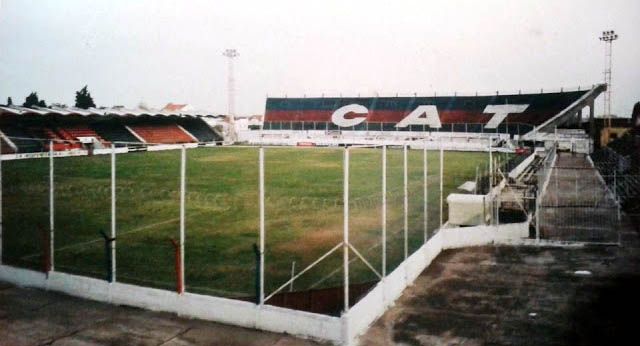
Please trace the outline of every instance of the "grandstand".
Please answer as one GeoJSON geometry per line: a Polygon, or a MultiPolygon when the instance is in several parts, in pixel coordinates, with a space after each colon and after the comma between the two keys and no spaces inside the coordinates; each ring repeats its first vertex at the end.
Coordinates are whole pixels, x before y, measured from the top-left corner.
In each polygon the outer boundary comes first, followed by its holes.
{"type": "Polygon", "coordinates": [[[40,107],[28,108],[16,106],[0,106],[0,134],[3,140],[2,153],[28,153],[49,150],[49,141],[51,141],[55,151],[67,151],[76,149],[101,148],[109,147],[113,143],[117,146],[138,147],[142,144],[168,144],[220,142],[224,139],[202,119],[209,118],[222,118],[209,112],[193,111],[172,112],[168,111],[154,111],[139,109],[129,110],[121,108],[90,109],[66,108],[46,108],[40,107]]]}
{"type": "Polygon", "coordinates": [[[380,140],[397,141],[428,139],[435,141],[446,141],[445,148],[455,150],[475,150],[488,146],[491,137],[506,140],[549,141],[552,134],[554,140],[564,140],[566,145],[579,145],[585,153],[591,150],[589,139],[594,137],[595,131],[588,129],[589,137],[580,127],[584,107],[589,107],[589,122],[593,125],[595,98],[606,89],[606,85],[599,84],[582,90],[541,93],[476,96],[390,97],[359,97],[267,98],[263,128],[238,134],[240,140],[252,143],[294,145],[300,142],[308,142],[318,145],[357,144],[374,144],[380,140]],[[556,129],[573,129],[576,131],[558,138],[556,129]]]}
{"type": "Polygon", "coordinates": [[[548,121],[585,96],[595,97],[602,90],[599,86],[589,90],[550,93],[477,96],[405,97],[353,98],[268,98],[266,106],[264,130],[312,130],[341,131],[415,131],[494,133],[504,133],[512,136],[525,134],[548,121]],[[362,119],[357,124],[341,126],[331,119],[334,112],[342,107],[353,104],[363,106],[367,109],[366,115],[355,115],[350,118],[362,119]],[[418,118],[412,123],[405,122],[407,115],[421,105],[435,105],[437,119],[418,118]],[[502,113],[489,109],[488,106],[522,105],[525,109],[502,113]]]}

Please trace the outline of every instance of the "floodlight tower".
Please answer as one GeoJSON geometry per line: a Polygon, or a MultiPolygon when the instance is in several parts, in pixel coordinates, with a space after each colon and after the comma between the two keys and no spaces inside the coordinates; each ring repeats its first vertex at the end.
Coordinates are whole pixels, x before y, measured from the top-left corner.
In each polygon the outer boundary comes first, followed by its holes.
{"type": "Polygon", "coordinates": [[[223,56],[228,58],[228,93],[228,108],[227,112],[231,119],[234,119],[235,113],[235,87],[234,68],[233,61],[239,54],[236,49],[227,49],[223,52],[223,56]]]}
{"type": "Polygon", "coordinates": [[[612,87],[611,82],[612,60],[612,45],[614,40],[618,39],[618,35],[612,30],[608,31],[603,31],[602,36],[598,38],[605,43],[605,62],[604,77],[607,89],[604,95],[604,115],[606,119],[607,127],[610,128],[611,126],[611,101],[612,87]]]}

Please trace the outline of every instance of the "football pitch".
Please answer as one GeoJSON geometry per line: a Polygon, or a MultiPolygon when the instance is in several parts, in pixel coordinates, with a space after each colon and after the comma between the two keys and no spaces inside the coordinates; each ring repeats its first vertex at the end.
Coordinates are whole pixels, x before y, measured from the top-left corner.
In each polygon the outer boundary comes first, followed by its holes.
{"type": "MultiPolygon", "coordinates": [[[[249,297],[254,294],[256,259],[253,249],[259,234],[258,148],[232,146],[188,149],[186,164],[185,282],[187,291],[230,297],[249,297]]],[[[265,208],[266,222],[265,291],[267,295],[288,280],[292,272],[297,273],[342,241],[343,217],[343,148],[269,148],[265,150],[265,208]]],[[[116,279],[120,281],[167,289],[175,288],[175,257],[171,239],[179,240],[180,204],[180,150],[118,154],[116,160],[116,279]]],[[[111,233],[111,159],[109,155],[54,158],[54,270],[102,278],[106,277],[105,243],[99,232],[111,233]]],[[[3,226],[3,263],[42,270],[50,221],[49,160],[45,158],[2,162],[3,226]]],[[[382,162],[381,149],[352,148],[350,152],[350,242],[379,272],[381,265],[381,212],[382,162]]],[[[401,148],[389,148],[387,159],[387,272],[393,270],[404,258],[403,180],[403,153],[401,148]]],[[[424,235],[423,150],[408,150],[408,241],[410,254],[422,244],[424,235]]],[[[488,167],[488,153],[444,152],[444,198],[467,180],[474,180],[478,169],[481,173],[488,167]]],[[[303,275],[288,289],[299,290],[342,285],[342,252],[337,251],[303,275]]],[[[440,187],[439,151],[428,151],[428,227],[430,236],[440,223],[440,187]]],[[[352,253],[350,265],[351,283],[377,281],[377,276],[352,253]]],[[[446,200],[442,217],[446,222],[446,200]]]]}

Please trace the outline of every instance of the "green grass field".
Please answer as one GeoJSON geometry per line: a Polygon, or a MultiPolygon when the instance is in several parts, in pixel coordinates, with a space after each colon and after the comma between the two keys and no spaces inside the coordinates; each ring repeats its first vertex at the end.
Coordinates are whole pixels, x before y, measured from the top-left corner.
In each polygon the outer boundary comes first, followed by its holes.
{"type": "MultiPolygon", "coordinates": [[[[258,196],[258,148],[218,147],[187,150],[185,277],[187,291],[234,297],[251,296],[254,291],[255,259],[251,245],[258,242],[259,213],[258,196]]],[[[342,240],[342,148],[267,148],[265,153],[266,227],[266,294],[288,281],[293,261],[298,272],[342,240]]],[[[175,288],[174,252],[169,239],[179,239],[179,190],[180,150],[156,152],[140,152],[117,155],[117,280],[168,289],[175,288]]],[[[106,277],[104,243],[98,231],[110,232],[110,156],[55,158],[55,270],[102,278],[106,277]]],[[[47,231],[49,226],[49,159],[3,161],[3,255],[5,263],[40,269],[42,249],[46,241],[39,230],[47,231]]],[[[351,243],[378,269],[381,265],[381,149],[351,149],[350,219],[351,243]]],[[[387,271],[391,272],[403,259],[403,197],[402,150],[388,149],[388,208],[387,271]]],[[[422,150],[409,150],[409,248],[411,253],[423,243],[422,150]]],[[[477,167],[484,169],[488,162],[487,153],[445,152],[444,197],[465,181],[474,179],[477,167]]],[[[339,250],[294,283],[295,290],[341,285],[342,254],[339,250]]],[[[430,232],[439,225],[439,152],[429,151],[429,175],[428,220],[430,232]]],[[[377,277],[356,258],[350,265],[351,282],[375,281],[377,277]]]]}

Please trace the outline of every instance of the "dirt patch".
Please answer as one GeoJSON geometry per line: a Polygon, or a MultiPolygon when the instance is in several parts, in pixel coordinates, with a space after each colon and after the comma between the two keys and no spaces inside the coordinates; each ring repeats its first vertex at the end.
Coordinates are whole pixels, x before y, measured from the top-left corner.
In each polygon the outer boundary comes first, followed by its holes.
{"type": "Polygon", "coordinates": [[[324,252],[327,251],[342,241],[342,234],[333,229],[320,229],[308,232],[307,232],[301,236],[295,241],[290,241],[278,244],[275,249],[276,252],[296,253],[304,258],[309,258],[313,257],[320,252],[324,252]]]}

